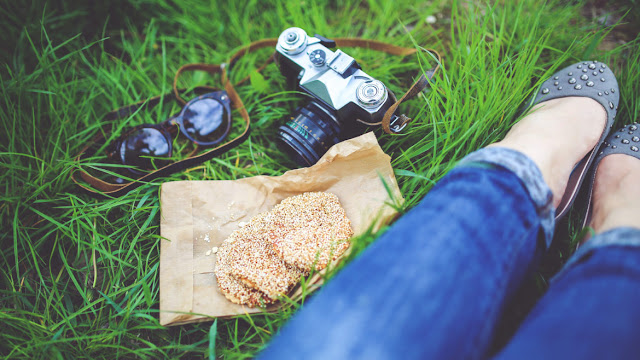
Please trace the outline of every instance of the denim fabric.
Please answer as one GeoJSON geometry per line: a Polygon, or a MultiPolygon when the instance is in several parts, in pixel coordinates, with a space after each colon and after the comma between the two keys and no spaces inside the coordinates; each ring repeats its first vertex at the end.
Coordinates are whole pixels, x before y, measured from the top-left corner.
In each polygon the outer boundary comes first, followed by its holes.
{"type": "Polygon", "coordinates": [[[523,155],[507,149],[488,148],[471,155],[442,179],[417,206],[402,217],[384,234],[313,297],[279,333],[260,356],[270,359],[345,359],[480,358],[485,354],[502,307],[521,281],[536,257],[546,246],[549,240],[548,222],[553,222],[553,211],[549,207],[551,195],[534,163],[523,155]]]}
{"type": "Polygon", "coordinates": [[[524,154],[514,150],[500,147],[490,147],[472,153],[461,160],[458,166],[467,166],[477,163],[486,163],[505,168],[511,171],[520,178],[536,207],[545,237],[546,248],[549,247],[553,238],[553,233],[555,225],[555,209],[553,205],[553,194],[544,180],[540,171],[534,163],[524,154]]]}
{"type": "MultiPolygon", "coordinates": [[[[462,359],[484,358],[502,308],[551,239],[554,217],[551,194],[536,166],[525,156],[515,151],[499,148],[488,148],[469,155],[434,187],[418,206],[411,210],[307,302],[260,355],[267,359],[462,359]]],[[[497,355],[497,359],[618,359],[637,358],[640,351],[637,329],[640,322],[640,230],[623,228],[597,235],[581,247],[552,282],[549,290],[536,306],[509,344],[497,355]]]]}
{"type": "Polygon", "coordinates": [[[560,273],[556,277],[569,270],[576,264],[582,261],[582,259],[590,255],[594,251],[602,247],[614,245],[623,246],[640,246],[640,230],[628,227],[623,227],[610,230],[596,236],[590,239],[577,250],[565,265],[560,273]]]}
{"type": "Polygon", "coordinates": [[[640,335],[638,331],[640,320],[640,229],[620,228],[600,234],[589,240],[578,251],[552,281],[550,287],[543,297],[536,305],[508,345],[497,355],[495,359],[635,359],[640,357],[640,335]]]}

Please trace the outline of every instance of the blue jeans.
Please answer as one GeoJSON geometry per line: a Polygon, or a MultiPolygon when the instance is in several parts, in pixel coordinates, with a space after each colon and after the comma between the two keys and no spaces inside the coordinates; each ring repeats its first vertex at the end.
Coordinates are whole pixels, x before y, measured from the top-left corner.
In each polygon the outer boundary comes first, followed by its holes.
{"type": "MultiPolygon", "coordinates": [[[[384,234],[329,282],[286,324],[262,353],[260,357],[271,359],[408,359],[412,358],[445,359],[485,358],[502,310],[529,271],[535,268],[537,260],[550,244],[554,226],[554,212],[551,193],[534,163],[520,152],[495,147],[481,150],[469,155],[434,187],[421,203],[401,218],[384,234]]],[[[597,235],[582,246],[554,279],[549,288],[509,343],[496,358],[577,358],[635,358],[640,352],[640,230],[623,228],[597,235]]]]}

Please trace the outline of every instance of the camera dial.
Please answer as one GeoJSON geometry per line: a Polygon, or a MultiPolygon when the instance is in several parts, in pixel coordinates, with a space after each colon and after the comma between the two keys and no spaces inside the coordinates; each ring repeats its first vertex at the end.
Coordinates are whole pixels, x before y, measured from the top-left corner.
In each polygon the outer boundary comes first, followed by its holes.
{"type": "Polygon", "coordinates": [[[278,42],[278,46],[282,48],[282,50],[288,54],[293,55],[299,54],[301,52],[306,48],[307,44],[307,36],[306,32],[302,29],[296,27],[292,27],[283,32],[279,37],[278,42]]]}
{"type": "Polygon", "coordinates": [[[360,104],[366,107],[376,107],[385,102],[387,97],[387,92],[385,87],[383,83],[377,80],[369,80],[361,83],[358,87],[356,92],[356,96],[360,104]]]}
{"type": "Polygon", "coordinates": [[[325,64],[326,60],[326,54],[323,50],[319,49],[317,49],[309,53],[309,59],[311,63],[315,66],[322,66],[325,64]]]}

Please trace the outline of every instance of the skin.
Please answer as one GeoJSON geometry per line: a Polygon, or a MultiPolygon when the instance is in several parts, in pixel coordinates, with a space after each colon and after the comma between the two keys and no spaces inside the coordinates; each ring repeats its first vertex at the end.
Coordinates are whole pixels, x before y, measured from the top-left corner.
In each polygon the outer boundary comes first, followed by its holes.
{"type": "MultiPolygon", "coordinates": [[[[575,165],[590,151],[594,148],[602,133],[606,122],[606,112],[600,104],[592,99],[581,97],[568,97],[546,101],[539,104],[524,118],[511,129],[503,140],[491,145],[509,148],[522,152],[535,162],[554,195],[554,205],[557,207],[565,191],[570,174],[575,165]]],[[[620,226],[639,227],[634,215],[640,212],[640,188],[636,185],[640,175],[640,161],[627,155],[618,154],[608,156],[602,160],[597,172],[594,189],[593,210],[590,226],[598,233],[620,226]]]]}
{"type": "Polygon", "coordinates": [[[598,232],[603,232],[618,227],[626,226],[640,228],[637,217],[640,212],[640,205],[638,201],[640,197],[640,187],[638,187],[638,179],[640,179],[640,161],[632,156],[621,154],[614,154],[606,157],[602,160],[597,170],[594,189],[594,206],[590,225],[598,232]]]}

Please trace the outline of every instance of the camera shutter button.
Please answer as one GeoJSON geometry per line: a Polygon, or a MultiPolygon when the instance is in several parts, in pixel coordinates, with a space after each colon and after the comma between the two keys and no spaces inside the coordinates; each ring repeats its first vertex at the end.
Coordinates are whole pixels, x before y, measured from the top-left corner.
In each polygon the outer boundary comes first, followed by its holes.
{"type": "Polygon", "coordinates": [[[371,80],[361,83],[358,87],[356,93],[357,98],[361,105],[368,107],[374,107],[379,105],[386,100],[387,93],[384,84],[377,80],[371,80]]]}
{"type": "Polygon", "coordinates": [[[281,49],[283,53],[291,55],[295,55],[300,53],[306,48],[307,44],[307,35],[305,31],[299,28],[294,27],[286,30],[279,36],[278,41],[278,49],[281,49]]]}
{"type": "Polygon", "coordinates": [[[294,32],[289,32],[286,36],[286,42],[289,44],[293,44],[297,41],[298,37],[298,35],[294,32]]]}

